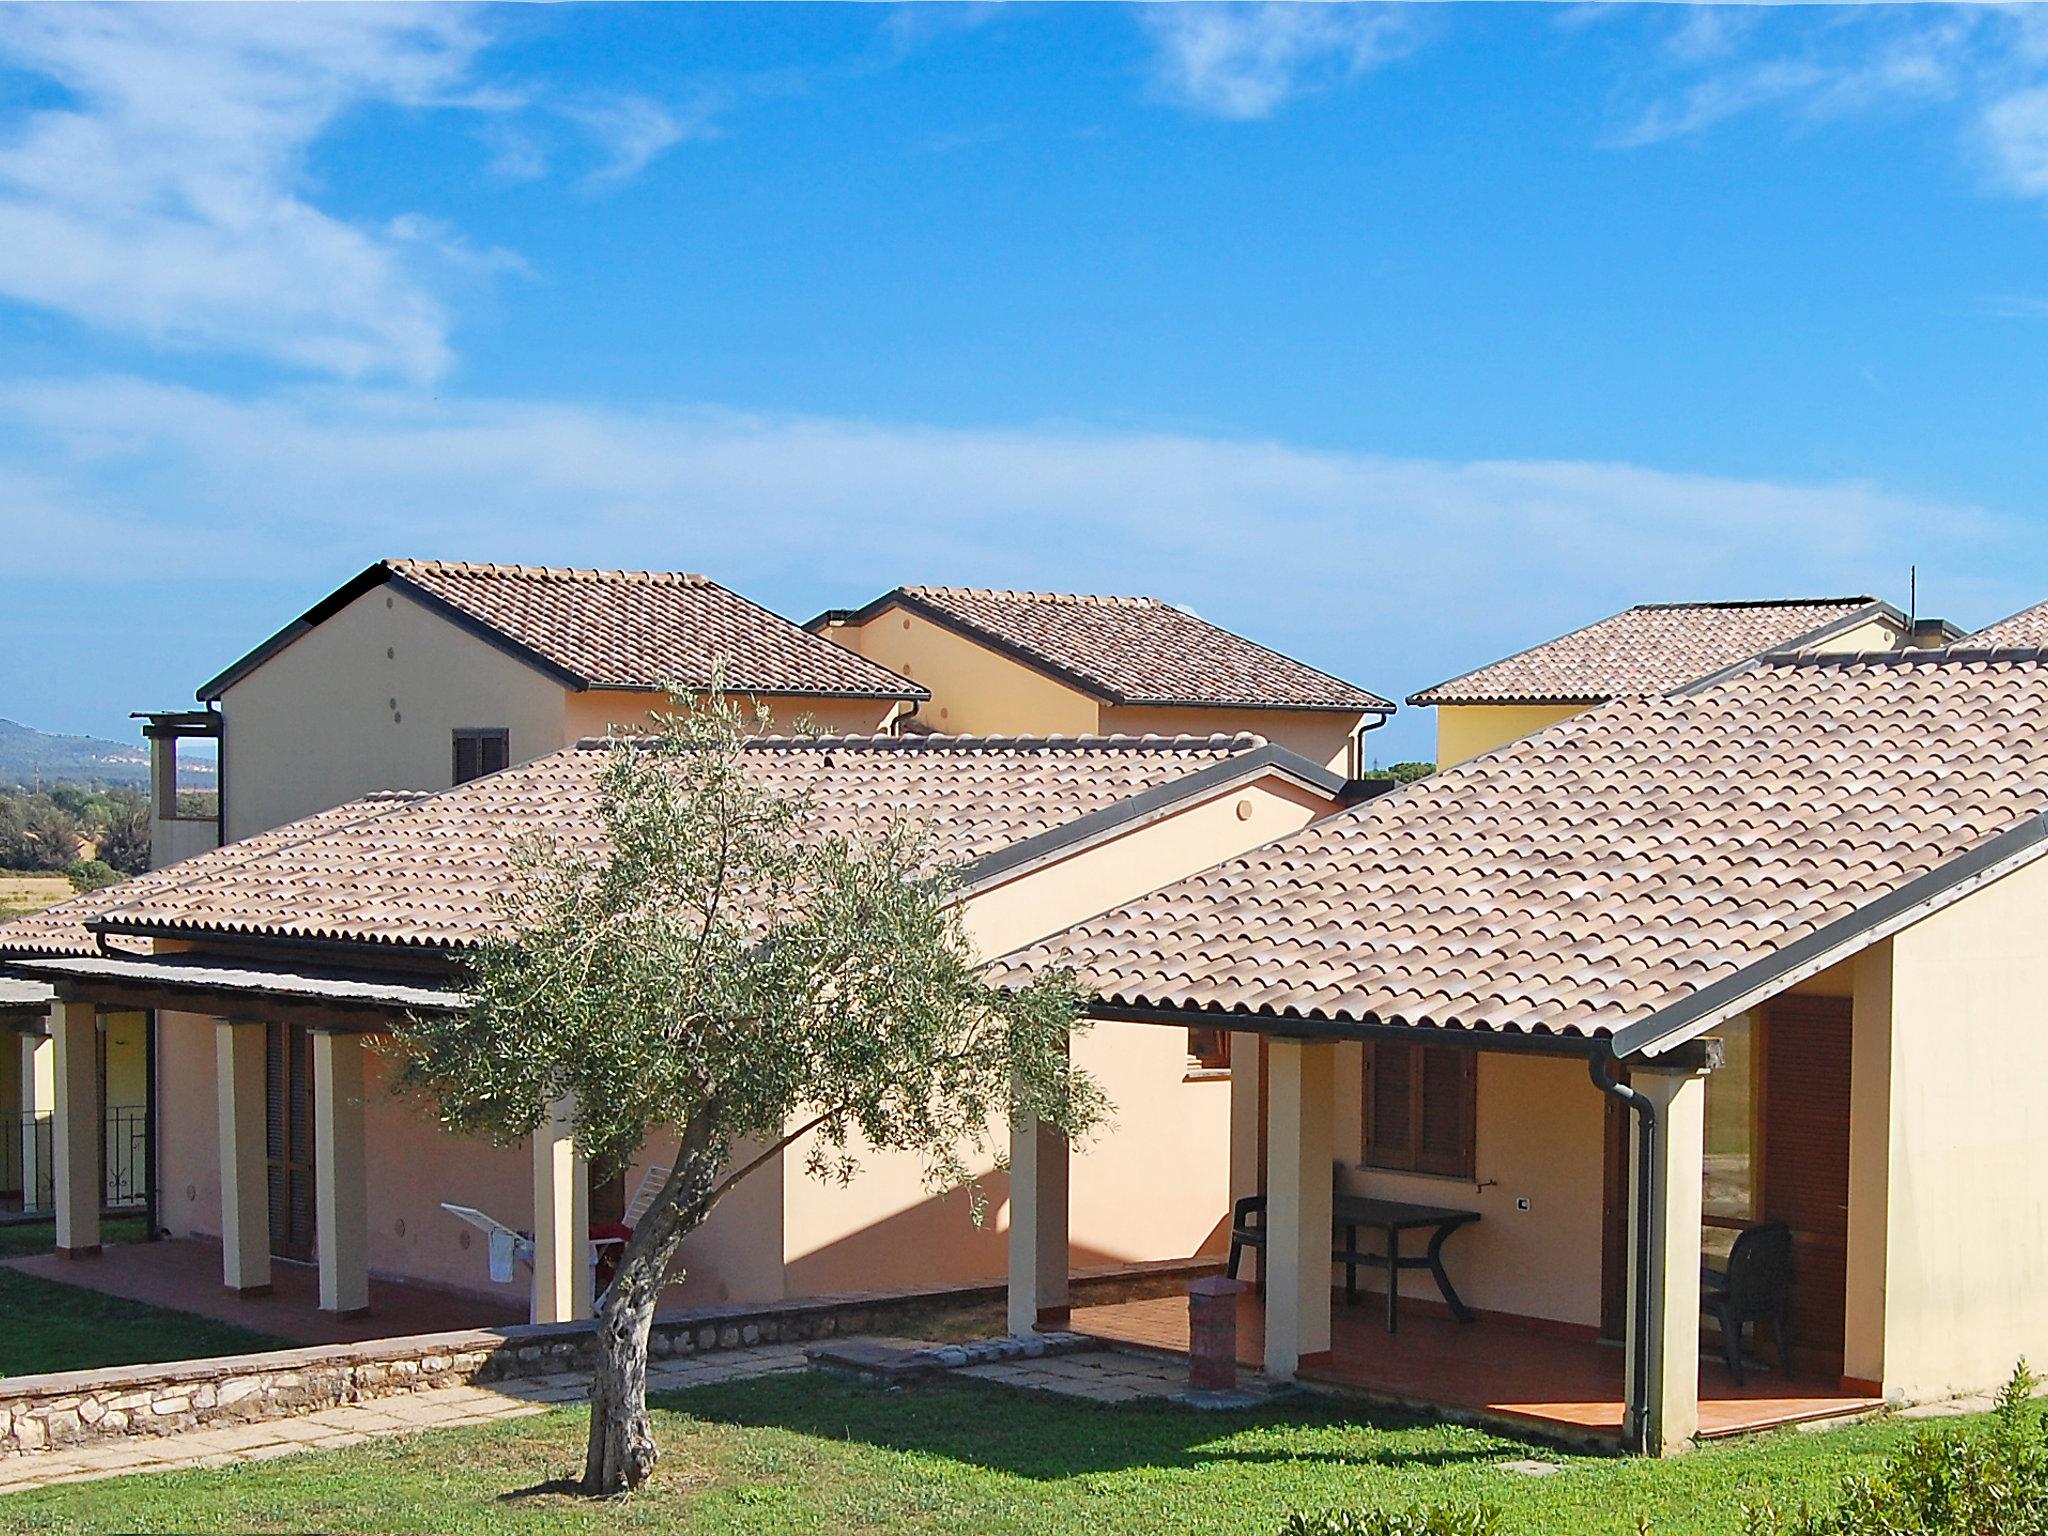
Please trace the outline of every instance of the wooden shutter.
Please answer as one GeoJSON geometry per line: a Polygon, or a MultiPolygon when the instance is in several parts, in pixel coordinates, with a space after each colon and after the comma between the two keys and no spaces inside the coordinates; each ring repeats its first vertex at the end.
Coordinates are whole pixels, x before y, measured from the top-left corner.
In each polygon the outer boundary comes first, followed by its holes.
{"type": "Polygon", "coordinates": [[[509,763],[509,734],[503,731],[495,731],[478,738],[480,775],[502,771],[509,763]]]}
{"type": "Polygon", "coordinates": [[[310,1034],[304,1027],[272,1023],[266,1028],[266,1155],[271,1246],[277,1256],[303,1261],[312,1259],[314,1244],[313,1132],[310,1034]]]}
{"type": "Polygon", "coordinates": [[[1852,1025],[1849,999],[1781,995],[1764,1010],[1764,1041],[1758,1060],[1762,1085],[1760,1215],[1764,1221],[1782,1221],[1792,1229],[1794,1248],[1791,1330],[1795,1351],[1809,1369],[1839,1374],[1844,1342],[1852,1025]]]}
{"type": "Polygon", "coordinates": [[[1469,1178],[1474,1170],[1476,1134],[1476,1052],[1403,1042],[1371,1042],[1364,1048],[1363,1159],[1369,1166],[1469,1178]]]}
{"type": "Polygon", "coordinates": [[[453,782],[457,784],[466,783],[480,776],[481,740],[473,735],[458,732],[453,738],[453,782]]]}

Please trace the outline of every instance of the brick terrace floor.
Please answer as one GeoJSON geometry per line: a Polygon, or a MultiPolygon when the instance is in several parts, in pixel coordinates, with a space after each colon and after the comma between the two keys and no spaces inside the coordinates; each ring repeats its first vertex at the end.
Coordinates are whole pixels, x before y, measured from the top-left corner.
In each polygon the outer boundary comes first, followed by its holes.
{"type": "MultiPolygon", "coordinates": [[[[1371,1296],[1348,1308],[1339,1293],[1333,1299],[1333,1348],[1330,1362],[1302,1372],[1304,1378],[1399,1402],[1464,1412],[1518,1428],[1574,1440],[1618,1438],[1623,1410],[1623,1352],[1617,1348],[1484,1319],[1466,1327],[1421,1306],[1404,1306],[1397,1335],[1384,1332],[1384,1313],[1371,1296]]],[[[1700,1375],[1702,1436],[1708,1438],[1865,1412],[1881,1406],[1881,1400],[1844,1392],[1832,1383],[1791,1380],[1757,1366],[1738,1388],[1720,1360],[1703,1358],[1700,1375]]],[[[1074,1309],[1070,1326],[1077,1332],[1117,1343],[1185,1355],[1188,1347],[1187,1303],[1180,1297],[1074,1309]]],[[[1263,1309],[1256,1295],[1240,1297],[1237,1355],[1242,1363],[1256,1365],[1263,1352],[1263,1309]]]]}
{"type": "Polygon", "coordinates": [[[97,1257],[75,1261],[46,1254],[6,1261],[18,1271],[122,1298],[213,1318],[298,1344],[350,1343],[384,1338],[527,1322],[528,1306],[522,1287],[511,1287],[504,1302],[372,1279],[368,1316],[344,1320],[318,1311],[318,1277],[313,1266],[273,1260],[273,1292],[267,1296],[236,1296],[223,1287],[221,1251],[217,1242],[181,1239],[107,1246],[97,1257]]]}
{"type": "MultiPolygon", "coordinates": [[[[373,1438],[529,1416],[556,1406],[587,1401],[589,1374],[578,1372],[484,1385],[468,1385],[369,1400],[293,1417],[151,1438],[129,1437],[95,1446],[0,1459],[0,1496],[30,1488],[144,1472],[229,1465],[324,1449],[337,1449],[373,1438]]],[[[659,1392],[806,1368],[801,1344],[778,1344],[649,1362],[648,1389],[659,1392]]]]}

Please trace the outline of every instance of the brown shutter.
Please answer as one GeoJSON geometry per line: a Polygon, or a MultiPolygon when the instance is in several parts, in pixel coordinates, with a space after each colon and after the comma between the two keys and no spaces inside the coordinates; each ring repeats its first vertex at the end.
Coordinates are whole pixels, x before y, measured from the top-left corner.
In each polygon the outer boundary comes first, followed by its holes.
{"type": "Polygon", "coordinates": [[[1393,1169],[1409,1169],[1415,1167],[1418,1081],[1415,1066],[1416,1047],[1397,1042],[1375,1041],[1364,1048],[1364,1160],[1371,1165],[1393,1169]]]}
{"type": "Polygon", "coordinates": [[[1424,1108],[1416,1166],[1418,1170],[1451,1176],[1470,1176],[1473,1170],[1474,1137],[1473,1110],[1477,1052],[1440,1047],[1418,1048],[1421,1065],[1421,1100],[1424,1108]]]}
{"type": "Polygon", "coordinates": [[[1763,1089],[1761,1219],[1784,1222],[1792,1229],[1794,1246],[1791,1330],[1795,1350],[1809,1367],[1831,1374],[1841,1370],[1845,1310],[1851,1056],[1853,1034],[1849,999],[1796,996],[1774,998],[1766,1007],[1760,1064],[1763,1089]]]}
{"type": "Polygon", "coordinates": [[[1371,1167],[1470,1177],[1474,1166],[1476,1082],[1476,1052],[1401,1042],[1375,1041],[1364,1046],[1363,1121],[1363,1161],[1371,1167]]]}

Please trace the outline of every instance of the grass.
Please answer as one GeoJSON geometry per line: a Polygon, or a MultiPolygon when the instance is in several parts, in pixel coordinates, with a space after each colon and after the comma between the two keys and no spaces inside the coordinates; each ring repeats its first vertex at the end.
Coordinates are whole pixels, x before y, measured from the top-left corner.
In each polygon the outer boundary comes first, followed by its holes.
{"type": "Polygon", "coordinates": [[[629,1499],[594,1505],[547,1489],[546,1481],[577,1466],[586,1419],[579,1408],[480,1429],[456,1429],[232,1468],[130,1477],[0,1497],[0,1528],[13,1533],[440,1532],[452,1536],[569,1536],[573,1533],[733,1533],[920,1532],[948,1536],[1119,1536],[1155,1533],[1266,1536],[1294,1509],[1484,1500],[1503,1509],[1506,1533],[1629,1534],[1640,1511],[1660,1536],[1737,1532],[1743,1503],[1768,1494],[1784,1503],[1828,1496],[1845,1473],[1868,1469],[1908,1432],[1885,1420],[1816,1434],[1785,1432],[1706,1449],[1667,1463],[1565,1455],[1479,1431],[1304,1396],[1245,1413],[1205,1414],[1161,1404],[1106,1406],[952,1379],[893,1393],[834,1378],[783,1376],[706,1387],[658,1400],[657,1432],[665,1453],[653,1487],[629,1499]],[[1501,1470],[1500,1461],[1526,1456],[1557,1462],[1558,1473],[1537,1479],[1501,1470]]]}
{"type": "Polygon", "coordinates": [[[68,878],[63,873],[0,871],[0,920],[23,915],[43,909],[74,894],[68,878]]]}
{"type": "MultiPolygon", "coordinates": [[[[107,1296],[78,1287],[0,1268],[0,1377],[177,1360],[284,1347],[284,1341],[207,1318],[107,1296]]],[[[0,1259],[50,1251],[54,1231],[48,1223],[0,1225],[0,1259]]],[[[106,1223],[102,1236],[107,1243],[140,1241],[144,1235],[142,1220],[127,1217],[106,1223]]]]}

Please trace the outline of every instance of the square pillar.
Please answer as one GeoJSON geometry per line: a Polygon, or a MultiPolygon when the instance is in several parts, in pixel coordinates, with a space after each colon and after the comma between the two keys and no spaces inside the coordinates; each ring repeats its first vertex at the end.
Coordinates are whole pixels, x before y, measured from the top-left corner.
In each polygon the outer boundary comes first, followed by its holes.
{"type": "Polygon", "coordinates": [[[47,1033],[20,1037],[20,1161],[25,1209],[40,1209],[48,1202],[41,1192],[52,1181],[54,1149],[45,1150],[41,1121],[54,1125],[56,1103],[55,1084],[55,1052],[53,1040],[47,1033]]]}
{"type": "Polygon", "coordinates": [[[266,1128],[267,1096],[266,1071],[267,1026],[260,1022],[215,1020],[217,1106],[220,1156],[223,1282],[227,1289],[239,1295],[263,1295],[271,1291],[271,1245],[266,1128]]]}
{"type": "Polygon", "coordinates": [[[55,1165],[56,1251],[61,1258],[89,1258],[100,1253],[100,1218],[104,1197],[102,1168],[103,1132],[98,1073],[97,1007],[89,1002],[61,1000],[51,1006],[55,1119],[52,1138],[55,1165]]]}
{"type": "MultiPolygon", "coordinates": [[[[1260,1055],[1258,1035],[1239,1032],[1232,1035],[1230,1065],[1231,1080],[1229,1170],[1229,1194],[1234,1208],[1235,1201],[1259,1193],[1260,1099],[1259,1069],[1260,1055]]],[[[1260,1250],[1254,1247],[1241,1250],[1239,1277],[1249,1281],[1262,1281],[1266,1273],[1260,1250]]]]}
{"type": "Polygon", "coordinates": [[[321,1030],[312,1034],[316,1227],[320,1310],[342,1317],[362,1316],[369,1310],[367,1249],[368,1241],[362,1046],[358,1035],[321,1030]]]}
{"type": "Polygon", "coordinates": [[[1264,1369],[1276,1381],[1292,1380],[1302,1359],[1327,1355],[1331,1346],[1331,1247],[1333,1192],[1332,1133],[1336,1045],[1326,1042],[1305,1042],[1275,1037],[1268,1047],[1268,1174],[1264,1369]]]}
{"type": "Polygon", "coordinates": [[[1063,1328],[1070,1319],[1069,1278],[1069,1146],[1060,1131],[1028,1115],[1012,1122],[1010,1158],[1010,1226],[1008,1236],[1008,1330],[1013,1334],[1027,1334],[1040,1327],[1063,1328]]]}
{"type": "Polygon", "coordinates": [[[572,1099],[562,1099],[550,1106],[547,1118],[532,1138],[534,1189],[534,1245],[531,1322],[554,1323],[589,1319],[593,1314],[593,1279],[589,1245],[589,1186],[587,1162],[578,1154],[574,1141],[575,1107],[572,1099]]]}
{"type": "MultiPolygon", "coordinates": [[[[1648,1351],[1648,1415],[1635,1436],[1636,1446],[1644,1455],[1671,1456],[1689,1449],[1698,1432],[1701,1237],[1706,1069],[1692,1065],[1670,1068],[1632,1063],[1631,1084],[1655,1105],[1658,1125],[1655,1164],[1650,1174],[1651,1216],[1649,1232],[1640,1231],[1636,1207],[1631,1208],[1630,1287],[1647,1265],[1651,1298],[1651,1322],[1647,1339],[1638,1338],[1634,1306],[1630,1306],[1625,1379],[1633,1382],[1638,1351],[1648,1351]]],[[[1640,1169],[1641,1119],[1631,1115],[1632,1168],[1640,1169]]]]}

